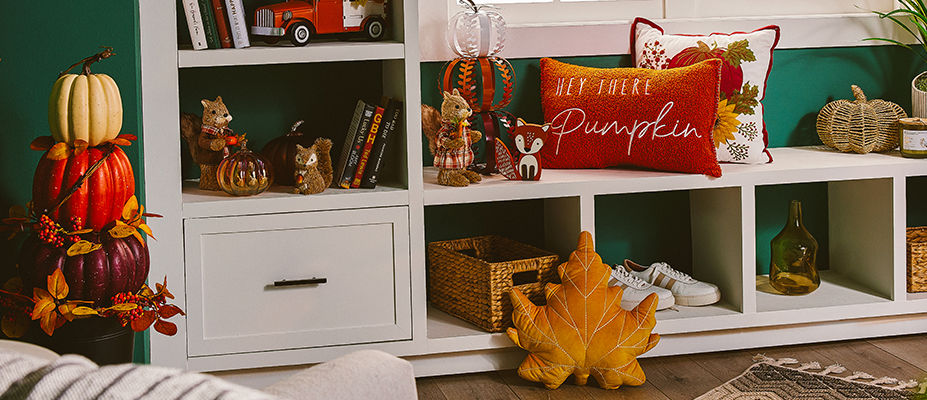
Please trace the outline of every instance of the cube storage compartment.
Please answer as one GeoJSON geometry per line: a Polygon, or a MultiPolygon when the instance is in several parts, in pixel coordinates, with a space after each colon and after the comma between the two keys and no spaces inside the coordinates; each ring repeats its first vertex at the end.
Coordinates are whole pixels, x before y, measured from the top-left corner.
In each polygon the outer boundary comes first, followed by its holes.
{"type": "Polygon", "coordinates": [[[477,325],[490,332],[501,332],[511,325],[512,305],[508,295],[512,288],[517,288],[536,304],[545,304],[544,287],[548,283],[556,280],[557,255],[541,249],[500,236],[484,236],[429,243],[427,249],[429,263],[428,300],[436,307],[448,313],[477,325]]]}

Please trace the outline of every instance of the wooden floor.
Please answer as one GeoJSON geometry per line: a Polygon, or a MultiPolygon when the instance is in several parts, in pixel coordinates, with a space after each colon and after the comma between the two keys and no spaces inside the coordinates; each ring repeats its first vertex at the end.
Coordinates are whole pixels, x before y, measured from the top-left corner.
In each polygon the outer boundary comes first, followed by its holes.
{"type": "Polygon", "coordinates": [[[417,380],[420,400],[489,399],[560,399],[571,400],[596,399],[649,400],[672,399],[687,400],[692,399],[737,376],[753,363],[752,358],[756,353],[775,358],[795,358],[802,362],[818,361],[822,366],[838,363],[849,370],[844,375],[857,371],[867,372],[878,377],[889,376],[900,379],[920,379],[927,375],[927,334],[886,338],[714,353],[640,359],[647,378],[646,384],[636,387],[623,387],[617,390],[606,391],[598,388],[591,378],[589,387],[571,385],[572,378],[557,390],[549,391],[539,384],[522,380],[513,370],[462,375],[422,378],[417,380]]]}

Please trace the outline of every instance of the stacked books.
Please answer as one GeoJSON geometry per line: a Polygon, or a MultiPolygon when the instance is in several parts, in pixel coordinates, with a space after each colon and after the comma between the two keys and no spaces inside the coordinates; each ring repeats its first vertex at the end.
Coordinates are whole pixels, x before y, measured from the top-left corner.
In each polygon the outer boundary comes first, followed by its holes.
{"type": "Polygon", "coordinates": [[[338,162],[335,166],[332,187],[351,188],[375,188],[382,165],[383,159],[390,136],[399,129],[400,118],[402,113],[402,101],[395,99],[387,98],[382,101],[383,105],[372,105],[358,99],[350,126],[347,132],[341,154],[338,162]]]}
{"type": "Polygon", "coordinates": [[[241,0],[181,0],[181,5],[184,11],[192,43],[194,50],[224,48],[244,48],[250,46],[244,8],[241,0]]]}

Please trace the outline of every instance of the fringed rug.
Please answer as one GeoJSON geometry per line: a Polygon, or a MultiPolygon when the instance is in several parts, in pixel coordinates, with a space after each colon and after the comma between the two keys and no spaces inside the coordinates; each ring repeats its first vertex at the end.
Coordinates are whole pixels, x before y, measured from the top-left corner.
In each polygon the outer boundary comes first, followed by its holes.
{"type": "Polygon", "coordinates": [[[885,400],[904,400],[912,398],[912,391],[906,389],[918,386],[915,381],[900,381],[894,378],[886,377],[878,378],[862,372],[856,372],[848,376],[836,376],[846,371],[844,367],[834,364],[823,369],[817,362],[801,363],[794,359],[786,358],[778,360],[759,355],[753,358],[756,363],[747,369],[743,374],[700,396],[695,400],[784,400],[799,399],[812,400],[866,400],[870,399],[885,400]]]}

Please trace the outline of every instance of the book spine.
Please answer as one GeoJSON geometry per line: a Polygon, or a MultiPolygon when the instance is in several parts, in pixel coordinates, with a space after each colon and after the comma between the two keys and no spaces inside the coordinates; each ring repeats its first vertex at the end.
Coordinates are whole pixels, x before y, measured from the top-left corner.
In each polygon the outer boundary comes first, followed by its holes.
{"type": "Polygon", "coordinates": [[[375,110],[374,106],[366,104],[361,120],[357,130],[354,134],[352,146],[347,160],[347,164],[339,181],[339,186],[346,189],[350,188],[360,157],[375,110]]]}
{"type": "Polygon", "coordinates": [[[224,0],[211,0],[215,18],[217,31],[219,38],[220,44],[222,48],[229,48],[233,47],[228,18],[225,11],[225,4],[224,0]]]}
{"type": "Polygon", "coordinates": [[[226,0],[226,8],[229,20],[234,46],[236,48],[243,48],[250,47],[250,44],[248,36],[248,29],[244,13],[246,13],[241,0],[226,0]]]}
{"type": "Polygon", "coordinates": [[[338,163],[334,169],[334,174],[332,175],[338,179],[333,179],[331,187],[340,187],[341,177],[343,176],[354,140],[354,136],[360,123],[362,115],[366,105],[362,100],[359,99],[355,107],[352,119],[344,139],[344,142],[341,153],[338,159],[338,163]]]}
{"type": "Polygon", "coordinates": [[[371,159],[368,163],[368,167],[360,186],[362,188],[375,188],[378,181],[378,177],[385,153],[389,138],[400,126],[403,102],[394,99],[390,101],[385,114],[385,122],[383,127],[374,144],[373,152],[371,154],[371,159]]]}
{"type": "Polygon", "coordinates": [[[199,5],[197,0],[183,0],[182,3],[194,51],[208,48],[205,33],[203,29],[202,16],[200,12],[199,5]]]}
{"type": "Polygon", "coordinates": [[[221,48],[219,41],[218,34],[216,27],[216,21],[211,3],[211,0],[198,0],[200,11],[202,18],[204,30],[208,47],[211,49],[221,48]]]}
{"type": "Polygon", "coordinates": [[[385,111],[383,107],[376,107],[374,115],[369,129],[367,133],[363,149],[352,181],[350,187],[353,188],[359,188],[363,178],[370,156],[375,141],[382,128],[383,117],[385,111]]]}

